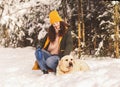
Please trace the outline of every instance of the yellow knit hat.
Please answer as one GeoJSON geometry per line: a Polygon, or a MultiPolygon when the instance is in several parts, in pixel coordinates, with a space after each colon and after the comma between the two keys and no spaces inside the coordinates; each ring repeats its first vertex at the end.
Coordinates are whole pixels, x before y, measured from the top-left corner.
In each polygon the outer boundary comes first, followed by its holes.
{"type": "Polygon", "coordinates": [[[52,24],[56,23],[54,22],[58,22],[62,21],[62,18],[61,18],[56,10],[52,11],[51,11],[49,15],[51,25],[52,24]]]}

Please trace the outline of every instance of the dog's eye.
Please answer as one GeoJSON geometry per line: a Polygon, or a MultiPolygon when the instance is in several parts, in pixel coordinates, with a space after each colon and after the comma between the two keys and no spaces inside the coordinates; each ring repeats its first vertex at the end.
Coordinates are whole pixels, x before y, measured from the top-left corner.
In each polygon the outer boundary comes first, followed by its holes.
{"type": "Polygon", "coordinates": [[[64,60],[67,61],[68,61],[68,59],[64,60]]]}
{"type": "Polygon", "coordinates": [[[70,60],[73,61],[73,59],[70,60]]]}

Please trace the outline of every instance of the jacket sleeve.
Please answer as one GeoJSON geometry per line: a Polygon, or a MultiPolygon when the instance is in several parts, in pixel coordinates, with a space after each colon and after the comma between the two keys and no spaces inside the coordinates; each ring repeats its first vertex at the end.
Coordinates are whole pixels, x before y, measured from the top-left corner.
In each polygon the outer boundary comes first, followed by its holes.
{"type": "Polygon", "coordinates": [[[63,55],[64,56],[65,55],[69,55],[70,53],[73,49],[73,41],[71,33],[71,31],[68,31],[66,34],[65,49],[63,55]]]}
{"type": "Polygon", "coordinates": [[[39,41],[37,45],[36,44],[36,49],[39,48],[41,48],[41,50],[44,46],[45,42],[47,38],[47,34],[46,33],[45,37],[40,40],[39,41]]]}

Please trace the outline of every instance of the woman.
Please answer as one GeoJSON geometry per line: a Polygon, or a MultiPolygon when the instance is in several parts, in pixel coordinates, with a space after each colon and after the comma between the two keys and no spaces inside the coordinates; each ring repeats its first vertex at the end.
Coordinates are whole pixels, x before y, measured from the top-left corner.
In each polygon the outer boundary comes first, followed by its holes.
{"type": "Polygon", "coordinates": [[[36,50],[35,54],[37,61],[36,61],[34,66],[33,69],[34,70],[36,70],[38,67],[39,66],[41,70],[42,70],[44,74],[47,74],[49,69],[53,70],[55,73],[58,62],[62,56],[67,55],[69,55],[73,48],[73,43],[72,39],[71,32],[68,28],[68,24],[67,24],[61,20],[63,19],[61,18],[56,10],[53,11],[51,11],[49,15],[51,26],[49,28],[48,32],[44,38],[40,41],[39,45],[36,50]],[[39,64],[38,65],[38,66],[35,65],[39,64]]]}

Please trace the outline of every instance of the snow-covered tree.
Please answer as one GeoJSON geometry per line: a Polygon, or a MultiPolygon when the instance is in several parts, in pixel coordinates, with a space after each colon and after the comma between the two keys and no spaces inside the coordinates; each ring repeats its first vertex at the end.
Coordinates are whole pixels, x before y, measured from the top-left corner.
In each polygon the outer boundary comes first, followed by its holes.
{"type": "MultiPolygon", "coordinates": [[[[0,45],[16,47],[32,46],[36,46],[36,45],[40,39],[44,37],[49,26],[49,19],[48,15],[50,11],[54,9],[58,10],[63,19],[67,18],[67,22],[70,24],[72,32],[74,44],[74,48],[77,48],[78,43],[77,41],[78,37],[77,32],[78,34],[78,26],[77,28],[78,20],[78,14],[77,10],[78,8],[78,4],[76,0],[0,0],[0,45]]],[[[91,54],[99,56],[103,56],[107,55],[112,56],[113,53],[114,55],[114,39],[115,41],[114,34],[114,26],[113,15],[114,13],[113,6],[110,1],[90,0],[83,0],[81,4],[82,4],[83,14],[83,18],[81,15],[80,20],[81,18],[84,20],[85,28],[85,44],[81,44],[82,53],[87,54],[91,54]]],[[[120,10],[119,8],[119,12],[120,14],[120,10]]],[[[119,6],[120,8],[120,3],[119,6]]]]}
{"type": "Polygon", "coordinates": [[[85,16],[84,14],[85,26],[86,31],[85,29],[86,41],[86,49],[90,50],[90,54],[95,54],[93,53],[97,54],[99,50],[99,56],[104,56],[108,55],[111,56],[114,52],[113,44],[114,46],[113,42],[113,38],[112,40],[111,35],[113,35],[114,31],[114,27],[113,16],[114,12],[113,5],[112,6],[111,1],[102,1],[96,0],[98,1],[91,0],[93,1],[90,1],[86,3],[84,3],[84,10],[85,16]]]}
{"type": "Polygon", "coordinates": [[[2,0],[0,3],[0,12],[1,10],[0,19],[0,24],[1,30],[0,28],[1,33],[7,32],[7,37],[1,36],[0,41],[3,45],[6,45],[6,42],[8,45],[6,46],[11,46],[15,47],[20,46],[26,46],[30,45],[35,46],[35,45],[37,42],[39,34],[39,30],[40,31],[43,29],[48,28],[49,22],[48,15],[51,10],[59,8],[59,6],[61,2],[60,0],[46,0],[48,1],[40,0],[2,0]]]}

